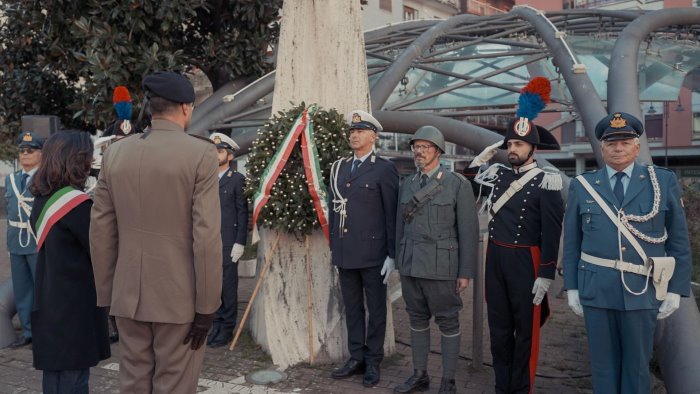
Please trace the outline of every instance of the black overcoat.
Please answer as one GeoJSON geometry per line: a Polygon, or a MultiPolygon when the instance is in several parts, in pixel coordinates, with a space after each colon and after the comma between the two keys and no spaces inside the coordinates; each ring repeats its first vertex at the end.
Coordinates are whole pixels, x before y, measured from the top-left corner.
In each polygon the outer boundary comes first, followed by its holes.
{"type": "MultiPolygon", "coordinates": [[[[95,285],[90,255],[89,237],[90,215],[93,200],[86,200],[71,210],[51,228],[38,254],[36,270],[34,304],[31,315],[33,334],[33,361],[35,369],[44,370],[72,370],[85,369],[96,365],[99,361],[110,357],[110,350],[106,308],[97,307],[95,285]]],[[[49,197],[36,197],[30,220],[32,227],[36,232],[36,221],[49,197]]]]}

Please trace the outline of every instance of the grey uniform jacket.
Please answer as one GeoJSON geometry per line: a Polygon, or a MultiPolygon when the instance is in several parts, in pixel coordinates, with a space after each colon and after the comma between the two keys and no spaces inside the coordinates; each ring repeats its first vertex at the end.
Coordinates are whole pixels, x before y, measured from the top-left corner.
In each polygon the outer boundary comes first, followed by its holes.
{"type": "Polygon", "coordinates": [[[396,264],[401,275],[436,280],[449,280],[458,278],[473,278],[478,256],[478,221],[475,202],[471,185],[464,177],[442,168],[431,178],[439,183],[438,190],[414,215],[408,222],[404,218],[403,213],[416,192],[420,190],[420,177],[414,175],[405,179],[399,189],[399,200],[400,204],[397,214],[397,238],[396,264]]]}

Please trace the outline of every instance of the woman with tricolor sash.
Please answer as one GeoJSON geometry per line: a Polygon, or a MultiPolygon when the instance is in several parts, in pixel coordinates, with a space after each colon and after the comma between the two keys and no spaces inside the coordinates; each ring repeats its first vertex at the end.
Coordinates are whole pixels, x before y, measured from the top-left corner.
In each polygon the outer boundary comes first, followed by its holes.
{"type": "Polygon", "coordinates": [[[31,316],[33,327],[33,363],[35,368],[43,371],[43,393],[88,393],[89,368],[110,356],[106,310],[96,306],[96,292],[90,255],[89,238],[90,211],[93,202],[83,190],[91,166],[93,146],[88,133],[76,131],[61,131],[51,136],[45,143],[40,168],[34,176],[31,188],[36,200],[29,220],[36,235],[38,252],[34,301],[31,316]]]}

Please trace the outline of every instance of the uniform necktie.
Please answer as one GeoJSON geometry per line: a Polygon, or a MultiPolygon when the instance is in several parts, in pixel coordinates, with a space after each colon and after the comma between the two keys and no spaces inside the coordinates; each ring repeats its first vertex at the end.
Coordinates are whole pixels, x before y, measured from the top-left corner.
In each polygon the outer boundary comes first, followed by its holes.
{"type": "Polygon", "coordinates": [[[425,187],[428,181],[428,176],[425,174],[421,174],[420,187],[425,187]]]}
{"type": "Polygon", "coordinates": [[[29,174],[25,173],[22,173],[20,185],[20,192],[24,192],[26,188],[27,179],[29,178],[29,174]]]}
{"type": "Polygon", "coordinates": [[[621,206],[624,199],[624,188],[622,182],[623,177],[626,175],[624,172],[618,172],[614,175],[617,179],[613,190],[614,194],[618,201],[621,206]]]}
{"type": "Polygon", "coordinates": [[[357,159],[356,158],[353,162],[351,169],[351,174],[353,174],[361,164],[362,163],[361,160],[357,159]]]}

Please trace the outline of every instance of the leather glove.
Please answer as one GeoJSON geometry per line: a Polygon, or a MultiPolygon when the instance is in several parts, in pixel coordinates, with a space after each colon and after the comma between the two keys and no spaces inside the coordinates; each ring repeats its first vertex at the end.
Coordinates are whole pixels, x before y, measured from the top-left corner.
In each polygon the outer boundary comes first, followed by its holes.
{"type": "Polygon", "coordinates": [[[657,314],[657,319],[661,320],[666,318],[671,315],[674,311],[678,309],[680,304],[680,295],[673,293],[669,292],[660,306],[658,316],[657,314]]]}
{"type": "Polygon", "coordinates": [[[215,313],[209,314],[203,314],[195,313],[194,320],[189,332],[183,341],[183,345],[186,345],[191,342],[190,346],[192,350],[198,350],[206,341],[208,332],[212,325],[215,317],[215,313]]]}
{"type": "Polygon", "coordinates": [[[384,276],[383,283],[387,285],[389,277],[391,273],[391,272],[395,270],[395,262],[393,258],[387,256],[385,260],[382,268],[380,274],[384,276]]]}
{"type": "Polygon", "coordinates": [[[503,140],[495,143],[487,147],[473,159],[469,166],[469,168],[477,167],[488,162],[498,151],[498,148],[503,144],[503,140]]]}
{"type": "Polygon", "coordinates": [[[580,302],[579,295],[579,291],[574,289],[570,289],[572,290],[567,290],[568,304],[574,313],[579,316],[583,316],[583,311],[582,306],[580,302]]]}
{"type": "Polygon", "coordinates": [[[232,248],[230,256],[232,262],[236,262],[240,259],[244,252],[244,245],[239,244],[235,243],[232,248]]]}
{"type": "Polygon", "coordinates": [[[532,290],[532,294],[534,294],[533,303],[535,305],[540,305],[552,282],[552,280],[546,278],[538,277],[534,283],[532,290]]]}

